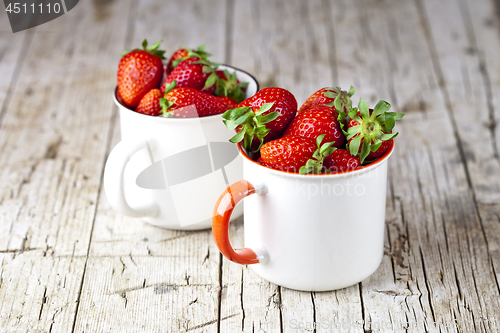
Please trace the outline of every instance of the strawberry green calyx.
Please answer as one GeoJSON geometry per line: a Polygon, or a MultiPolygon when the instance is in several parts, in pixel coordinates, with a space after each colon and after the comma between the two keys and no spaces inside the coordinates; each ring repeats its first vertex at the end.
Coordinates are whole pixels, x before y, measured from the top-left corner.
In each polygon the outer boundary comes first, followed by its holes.
{"type": "Polygon", "coordinates": [[[387,141],[392,139],[398,135],[398,133],[391,133],[396,121],[402,118],[404,114],[392,112],[387,112],[392,106],[385,101],[380,100],[371,113],[367,103],[361,99],[357,108],[353,108],[347,115],[358,124],[357,125],[349,127],[347,133],[347,140],[351,140],[349,143],[349,150],[352,156],[359,156],[362,164],[370,152],[374,152],[381,147],[383,141],[387,141]]]}
{"type": "MultiPolygon", "coordinates": [[[[316,142],[318,149],[313,153],[313,158],[308,160],[304,166],[299,169],[299,173],[302,175],[312,173],[323,173],[323,163],[325,158],[334,152],[337,148],[331,146],[336,142],[330,142],[322,144],[320,143],[323,141],[325,134],[321,134],[316,138],[316,142]]],[[[326,170],[325,172],[329,173],[331,170],[326,170]]]]}
{"type": "MultiPolygon", "coordinates": [[[[338,113],[337,121],[338,120],[341,129],[345,136],[347,133],[344,128],[346,125],[346,117],[352,108],[352,103],[351,98],[355,91],[354,87],[351,85],[349,92],[341,91],[339,87],[340,92],[335,96],[335,98],[333,102],[325,105],[330,106],[334,106],[338,113]]],[[[324,95],[327,97],[326,95],[330,93],[333,95],[333,92],[326,92],[324,95]]]]}
{"type": "MultiPolygon", "coordinates": [[[[145,51],[160,58],[161,59],[165,59],[164,55],[165,51],[163,50],[158,50],[159,47],[162,42],[162,40],[159,41],[148,47],[148,43],[146,39],[142,42],[143,51],[145,51]]],[[[122,57],[123,56],[131,52],[138,51],[142,50],[141,49],[135,49],[133,50],[127,50],[121,53],[122,57]]]]}
{"type": "Polygon", "coordinates": [[[203,44],[196,49],[192,49],[185,47],[180,48],[183,49],[187,51],[187,56],[179,58],[172,62],[172,67],[176,67],[179,63],[189,58],[196,57],[197,57],[203,60],[208,60],[208,59],[212,54],[205,51],[205,44],[203,44]]]}
{"type": "MultiPolygon", "coordinates": [[[[202,69],[204,74],[210,74],[207,78],[204,85],[203,90],[205,90],[211,87],[215,84],[217,84],[219,78],[214,68],[218,66],[218,64],[213,64],[217,66],[213,66],[209,63],[201,63],[203,64],[203,68],[202,69]]],[[[198,63],[200,62],[196,62],[194,63],[198,63]]]]}
{"type": "Polygon", "coordinates": [[[223,113],[222,117],[225,125],[230,131],[239,128],[239,132],[228,141],[235,143],[243,141],[243,147],[248,151],[255,152],[259,151],[264,142],[264,137],[271,131],[264,125],[276,119],[281,114],[276,111],[263,115],[266,111],[270,110],[274,103],[264,103],[256,113],[249,107],[241,107],[229,110],[223,113]],[[260,144],[257,149],[252,150],[252,143],[255,137],[258,139],[260,144]]]}
{"type": "Polygon", "coordinates": [[[205,84],[209,87],[214,84],[216,84],[214,95],[219,96],[221,95],[229,97],[236,101],[238,103],[242,102],[246,97],[245,90],[249,83],[247,82],[238,82],[236,71],[231,74],[228,70],[224,70],[225,80],[215,73],[215,72],[210,75],[205,84]],[[209,82],[211,78],[213,81],[209,82]]]}
{"type": "Polygon", "coordinates": [[[338,113],[345,112],[346,115],[350,111],[352,107],[352,103],[351,98],[354,94],[355,90],[353,86],[351,86],[348,92],[344,91],[339,87],[331,88],[323,94],[325,97],[334,99],[334,101],[324,105],[331,107],[335,107],[338,113]]]}
{"type": "Polygon", "coordinates": [[[166,96],[168,92],[175,88],[177,84],[176,80],[173,80],[172,83],[168,84],[165,89],[165,93],[163,98],[160,98],[159,102],[162,109],[160,111],[163,116],[164,117],[168,118],[173,117],[173,113],[168,111],[168,110],[174,103],[166,99],[166,96]]]}

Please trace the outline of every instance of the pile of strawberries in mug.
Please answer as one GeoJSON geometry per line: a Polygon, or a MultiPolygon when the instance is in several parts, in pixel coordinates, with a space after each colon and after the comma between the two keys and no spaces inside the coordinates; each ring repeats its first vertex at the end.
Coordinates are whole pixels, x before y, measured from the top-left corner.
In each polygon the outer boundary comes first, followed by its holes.
{"type": "Polygon", "coordinates": [[[377,160],[391,147],[397,134],[392,132],[396,121],[402,118],[404,114],[389,111],[390,103],[380,100],[372,110],[361,98],[358,107],[353,107],[351,98],[355,91],[353,87],[347,92],[337,87],[322,88],[310,96],[299,109],[294,95],[283,88],[273,87],[262,89],[253,96],[244,100],[247,82],[239,82],[234,74],[216,69],[219,65],[208,60],[209,55],[202,46],[197,49],[181,48],[174,52],[166,66],[162,62],[164,51],[158,51],[160,42],[148,47],[145,40],[142,49],[125,53],[119,63],[117,79],[118,83],[117,98],[123,103],[137,112],[153,116],[176,117],[201,117],[223,113],[222,117],[227,129],[237,131],[230,141],[241,145],[248,155],[264,166],[279,170],[304,174],[321,174],[350,171],[377,160]],[[195,108],[187,108],[193,104],[195,108]]]}
{"type": "Polygon", "coordinates": [[[181,48],[174,52],[166,66],[162,62],[165,51],[158,50],[161,41],[149,46],[145,39],[142,44],[143,48],[124,52],[118,66],[117,81],[117,98],[123,104],[137,112],[153,116],[176,117],[180,118],[208,116],[221,113],[234,107],[245,98],[245,92],[248,82],[238,82],[235,73],[230,73],[226,70],[217,70],[218,64],[207,60],[211,54],[206,52],[203,45],[196,49],[181,48]],[[193,104],[196,108],[187,108],[193,104]]]}

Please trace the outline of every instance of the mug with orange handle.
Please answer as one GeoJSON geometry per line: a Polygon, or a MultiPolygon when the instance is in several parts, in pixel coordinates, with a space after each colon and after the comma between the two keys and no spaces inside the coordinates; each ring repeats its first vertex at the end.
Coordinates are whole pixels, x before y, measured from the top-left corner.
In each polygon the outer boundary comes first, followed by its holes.
{"type": "Polygon", "coordinates": [[[226,258],[238,264],[249,265],[261,277],[278,285],[297,290],[312,291],[322,291],[340,289],[357,283],[374,273],[380,264],[383,256],[387,171],[387,161],[394,149],[393,145],[382,157],[372,163],[355,170],[331,174],[305,175],[268,168],[249,158],[239,145],[239,152],[243,159],[243,169],[244,179],[231,184],[221,195],[215,205],[212,222],[213,237],[218,248],[226,258]],[[244,213],[244,237],[246,248],[234,249],[230,242],[228,232],[231,215],[237,204],[245,198],[244,213]]]}

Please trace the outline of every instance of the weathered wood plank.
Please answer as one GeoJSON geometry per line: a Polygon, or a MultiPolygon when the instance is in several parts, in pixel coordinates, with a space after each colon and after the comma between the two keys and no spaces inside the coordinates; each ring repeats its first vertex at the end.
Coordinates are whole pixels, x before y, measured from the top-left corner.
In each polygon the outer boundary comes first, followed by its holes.
{"type": "Polygon", "coordinates": [[[202,44],[206,44],[206,50],[213,55],[211,59],[216,62],[223,62],[225,53],[225,26],[226,14],[225,1],[220,0],[210,5],[194,0],[172,3],[166,3],[149,0],[139,0],[137,7],[137,17],[132,28],[133,34],[130,45],[125,45],[129,48],[137,47],[145,37],[151,42],[163,39],[162,49],[166,50],[167,57],[180,47],[188,47],[195,48],[202,44]]]}
{"type": "MultiPolygon", "coordinates": [[[[385,262],[373,276],[362,283],[362,294],[365,311],[365,329],[373,329],[373,324],[402,323],[421,330],[465,331],[484,330],[484,323],[495,318],[495,313],[484,309],[495,306],[496,291],[486,300],[474,290],[484,288],[491,291],[495,281],[491,269],[483,264],[489,257],[483,250],[486,244],[473,202],[473,196],[467,184],[467,176],[462,163],[458,143],[455,139],[453,121],[446,111],[447,105],[442,91],[437,90],[439,79],[421,20],[418,4],[390,1],[385,3],[366,2],[355,4],[345,3],[345,12],[339,15],[340,22],[351,28],[344,39],[339,35],[335,40],[346,45],[348,38],[355,44],[344,49],[346,58],[338,55],[339,63],[344,60],[349,66],[339,66],[339,79],[356,77],[360,82],[359,91],[363,96],[373,93],[391,100],[398,110],[408,113],[398,129],[402,134],[397,140],[396,151],[391,163],[391,188],[389,201],[396,211],[388,210],[388,235],[390,240],[393,272],[385,262]],[[392,274],[395,282],[389,280],[392,274]],[[377,295],[378,291],[387,292],[377,295]]],[[[442,16],[445,9],[432,11],[442,16]]],[[[449,15],[451,21],[455,15],[449,15]]]]}
{"type": "MultiPolygon", "coordinates": [[[[17,250],[23,247],[42,248],[50,247],[59,255],[73,254],[82,255],[87,252],[103,163],[112,105],[110,88],[115,80],[112,67],[116,59],[110,49],[118,46],[116,39],[124,39],[122,29],[108,29],[106,25],[94,24],[95,29],[87,29],[95,23],[96,18],[84,12],[92,13],[92,3],[87,3],[88,9],[77,10],[49,23],[46,32],[35,33],[13,97],[3,120],[0,135],[0,146],[5,157],[0,162],[2,182],[8,186],[2,188],[0,196],[3,200],[25,200],[24,208],[20,211],[12,228],[12,237],[0,245],[1,250],[17,250]],[[23,239],[29,240],[29,244],[24,244],[23,239]],[[117,30],[113,35],[108,30],[117,30]]],[[[120,18],[126,10],[122,5],[108,10],[117,13],[106,22],[110,25],[120,26],[120,18]]]]}
{"type": "Polygon", "coordinates": [[[24,65],[27,52],[27,49],[31,43],[33,36],[33,32],[20,32],[13,35],[6,12],[2,11],[0,14],[0,119],[7,108],[11,98],[18,79],[20,71],[24,65]]]}
{"type": "MultiPolygon", "coordinates": [[[[147,0],[127,2],[82,2],[66,16],[24,34],[0,40],[0,102],[3,106],[0,127],[0,179],[3,185],[0,194],[0,331],[84,332],[91,331],[297,332],[378,331],[445,332],[498,331],[499,303],[500,232],[498,148],[500,144],[498,100],[500,80],[498,20],[492,1],[481,0],[472,4],[462,0],[370,1],[250,2],[230,0],[206,3],[195,1],[161,3],[147,0]],[[169,53],[181,45],[196,46],[205,42],[215,61],[224,61],[255,74],[264,86],[278,85],[290,89],[301,103],[316,89],[338,83],[357,87],[357,94],[373,104],[379,97],[391,102],[396,111],[406,112],[390,165],[387,211],[386,253],[378,272],[360,284],[336,292],[312,293],[292,291],[264,281],[249,268],[221,260],[209,231],[185,232],[163,230],[114,213],[99,186],[106,152],[119,141],[120,132],[110,97],[115,78],[115,70],[122,47],[132,48],[146,38],[151,42],[162,38],[169,53]]],[[[243,223],[233,223],[229,233],[235,247],[243,247],[243,223]]],[[[7,30],[4,12],[0,18],[0,34],[7,30]]]]}
{"type": "Polygon", "coordinates": [[[277,86],[290,90],[295,96],[299,104],[303,103],[310,94],[322,87],[332,85],[335,74],[330,62],[332,51],[326,23],[330,19],[325,17],[321,1],[255,1],[249,2],[241,0],[235,0],[234,27],[232,34],[231,58],[229,62],[235,66],[246,70],[253,74],[261,84],[261,87],[277,86]]]}
{"type": "MultiPolygon", "coordinates": [[[[221,311],[221,318],[227,317],[231,314],[237,314],[237,316],[232,317],[221,323],[221,332],[235,332],[239,331],[246,332],[281,332],[283,326],[281,288],[273,284],[262,279],[247,266],[241,266],[231,262],[224,258],[222,268],[222,288],[221,311]]],[[[232,243],[235,248],[239,248],[244,247],[243,235],[244,237],[242,219],[231,223],[229,235],[232,243]]]]}
{"type": "MultiPolygon", "coordinates": [[[[436,65],[442,70],[442,77],[449,101],[449,107],[454,120],[463,151],[463,157],[466,163],[468,177],[473,190],[476,208],[483,228],[482,233],[487,242],[487,247],[479,250],[477,255],[483,259],[481,265],[492,268],[497,278],[494,284],[488,286],[481,283],[481,289],[477,288],[483,310],[491,316],[499,317],[500,300],[496,298],[492,302],[483,300],[483,297],[489,298],[500,291],[499,281],[500,273],[500,177],[498,123],[500,116],[500,109],[498,105],[498,94],[500,90],[500,66],[498,62],[500,55],[500,41],[498,30],[500,23],[497,9],[491,1],[483,1],[472,6],[464,1],[443,1],[439,3],[423,2],[433,42],[441,47],[436,47],[436,65]],[[438,19],[434,13],[435,9],[444,8],[453,12],[460,20],[438,19]],[[448,35],[452,38],[443,38],[448,35]]],[[[483,324],[487,328],[498,328],[498,323],[489,323],[486,319],[483,324]]]]}
{"type": "MultiPolygon", "coordinates": [[[[112,111],[111,90],[115,80],[113,68],[117,58],[112,51],[123,45],[125,28],[122,19],[129,9],[121,3],[82,2],[68,14],[28,32],[32,39],[23,49],[25,60],[10,88],[12,96],[4,111],[0,128],[0,145],[2,152],[0,179],[3,185],[0,194],[2,222],[2,236],[0,240],[0,250],[11,258],[2,264],[0,297],[2,305],[0,321],[9,332],[18,331],[70,332],[73,327],[98,197],[112,111]]],[[[10,40],[18,38],[16,33],[10,40]]]]}
{"type": "MultiPolygon", "coordinates": [[[[169,248],[171,254],[167,257],[160,256],[90,257],[88,263],[78,319],[75,329],[76,332],[138,332],[215,332],[217,328],[218,304],[218,284],[213,282],[218,273],[218,255],[203,261],[198,253],[199,244],[193,243],[191,249],[186,249],[183,239],[176,248],[169,248]]],[[[204,239],[204,244],[209,240],[204,239]]],[[[204,235],[209,236],[205,231],[204,235]]]]}
{"type": "Polygon", "coordinates": [[[494,93],[500,91],[500,68],[498,62],[500,43],[498,31],[493,29],[492,23],[498,25],[500,21],[492,2],[484,1],[476,7],[462,1],[443,1],[439,3],[423,2],[432,40],[436,46],[434,61],[441,71],[449,107],[459,138],[468,178],[474,197],[474,205],[479,215],[482,233],[471,236],[472,239],[485,238],[486,244],[474,250],[474,255],[477,259],[477,268],[473,266],[473,273],[477,271],[486,273],[472,275],[475,291],[479,299],[482,313],[479,323],[481,330],[499,329],[495,319],[500,318],[500,301],[499,297],[500,287],[498,283],[500,259],[500,253],[498,245],[500,241],[500,226],[498,217],[500,213],[500,171],[497,130],[496,122],[500,115],[500,110],[495,103],[499,99],[494,93]],[[444,20],[436,18],[433,11],[440,5],[455,14],[460,20],[445,20],[446,26],[441,26],[444,20]],[[457,62],[457,54],[462,55],[457,62]],[[452,36],[444,41],[446,35],[452,36]]]}
{"type": "Polygon", "coordinates": [[[36,250],[17,254],[3,255],[0,295],[0,328],[2,332],[17,332],[21,331],[36,332],[68,332],[72,330],[79,289],[85,263],[85,257],[64,257],[56,258],[44,256],[43,251],[36,250]]]}
{"type": "MultiPolygon", "coordinates": [[[[255,2],[235,1],[235,7],[231,59],[234,65],[245,69],[256,75],[262,86],[279,86],[290,90],[296,97],[300,106],[310,94],[322,87],[336,85],[331,79],[336,77],[335,65],[330,62],[335,58],[336,46],[332,40],[330,19],[325,10],[330,8],[329,4],[321,1],[298,2],[255,2]],[[283,20],[275,20],[277,16],[283,20]]],[[[317,293],[299,292],[276,286],[262,279],[248,267],[241,267],[224,259],[223,266],[223,293],[221,313],[222,318],[239,310],[239,315],[220,323],[222,332],[246,331],[244,332],[313,331],[315,324],[319,330],[322,325],[334,328],[343,322],[361,322],[362,318],[359,294],[356,286],[348,290],[353,292],[340,291],[328,293],[317,293]]],[[[243,226],[239,224],[230,225],[230,236],[235,247],[243,247],[243,226]]],[[[348,331],[352,332],[361,331],[362,327],[353,325],[348,331]]]]}
{"type": "MultiPolygon", "coordinates": [[[[82,291],[81,301],[75,331],[79,332],[109,330],[117,332],[153,331],[166,332],[216,332],[219,324],[219,308],[220,288],[219,277],[220,261],[219,252],[215,246],[210,231],[175,231],[158,228],[135,219],[120,215],[110,207],[103,192],[99,200],[90,252],[88,269],[82,291]],[[121,260],[126,267],[122,272],[121,260]],[[122,319],[125,312],[127,319],[122,319]]],[[[213,54],[212,60],[224,63],[225,47],[225,1],[210,2],[190,1],[176,2],[138,1],[133,7],[137,17],[131,20],[126,48],[135,48],[146,37],[150,43],[163,39],[162,46],[168,56],[181,46],[194,47],[206,43],[206,50],[213,54]]],[[[111,147],[120,141],[119,119],[115,119],[111,147]]],[[[231,313],[227,318],[221,318],[222,322],[232,317],[231,313]]],[[[111,68],[117,67],[118,58],[111,68]]],[[[114,52],[119,55],[118,47],[114,52]]]]}
{"type": "MultiPolygon", "coordinates": [[[[412,46],[415,18],[400,5],[390,10],[396,4],[367,2],[362,4],[345,1],[331,13],[337,23],[335,31],[337,44],[344,45],[337,54],[339,81],[353,81],[357,90],[355,101],[355,105],[361,96],[372,105],[379,99],[389,100],[398,112],[405,104],[418,106],[415,112],[407,112],[406,119],[396,128],[402,133],[396,140],[396,150],[389,163],[389,180],[398,185],[402,182],[408,182],[412,175],[401,171],[393,165],[401,161],[404,150],[409,150],[405,142],[413,137],[404,123],[421,122],[422,116],[418,111],[419,100],[424,91],[430,90],[425,74],[414,67],[415,61],[420,61],[421,52],[414,52],[418,46],[412,46]],[[408,22],[408,26],[400,26],[391,13],[399,13],[402,22],[408,22]],[[397,44],[398,40],[409,43],[410,49],[406,49],[397,44]],[[396,175],[400,177],[397,181],[393,180],[396,175]],[[396,94],[395,87],[400,87],[396,94]]],[[[396,195],[389,186],[386,214],[387,227],[386,254],[381,265],[374,275],[359,284],[363,309],[363,330],[379,330],[404,331],[407,326],[417,331],[424,331],[423,326],[433,322],[425,284],[424,271],[409,266],[408,232],[400,207],[400,202],[391,197],[396,195]]],[[[405,192],[404,198],[410,203],[409,192],[405,192]]],[[[430,73],[432,79],[432,68],[427,68],[430,73]]],[[[419,245],[419,240],[414,240],[415,245],[419,245]]]]}

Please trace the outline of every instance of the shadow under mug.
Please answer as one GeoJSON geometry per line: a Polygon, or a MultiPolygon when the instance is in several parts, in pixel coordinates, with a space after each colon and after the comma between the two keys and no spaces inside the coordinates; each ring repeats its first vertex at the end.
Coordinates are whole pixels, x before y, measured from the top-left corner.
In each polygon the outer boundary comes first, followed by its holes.
{"type": "MultiPolygon", "coordinates": [[[[192,230],[210,228],[213,206],[221,192],[231,183],[242,178],[242,160],[235,145],[227,141],[235,134],[226,128],[222,120],[222,114],[196,118],[167,118],[142,114],[128,108],[117,100],[115,90],[114,99],[119,108],[121,136],[122,140],[113,148],[107,160],[104,173],[104,189],[110,205],[118,212],[128,216],[140,218],[153,225],[169,229],[192,230]]],[[[240,82],[249,82],[246,92],[247,97],[253,96],[259,89],[258,82],[250,74],[229,66],[219,66],[219,69],[235,72],[240,82]]],[[[241,216],[243,210],[239,208],[234,217],[241,216]]]]}
{"type": "Polygon", "coordinates": [[[227,188],[218,199],[214,209],[212,227],[215,243],[224,256],[233,262],[249,266],[261,277],[275,284],[296,290],[313,291],[335,290],[355,284],[370,276],[380,266],[383,256],[387,173],[387,161],[394,148],[394,143],[382,157],[370,164],[355,170],[327,175],[306,175],[276,170],[263,166],[249,158],[239,145],[239,152],[243,159],[244,180],[237,181],[227,188]],[[230,217],[237,204],[245,198],[244,213],[244,239],[246,248],[235,249],[231,246],[228,234],[230,217]]]}

